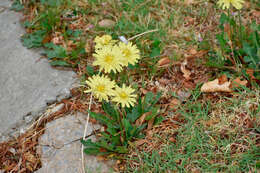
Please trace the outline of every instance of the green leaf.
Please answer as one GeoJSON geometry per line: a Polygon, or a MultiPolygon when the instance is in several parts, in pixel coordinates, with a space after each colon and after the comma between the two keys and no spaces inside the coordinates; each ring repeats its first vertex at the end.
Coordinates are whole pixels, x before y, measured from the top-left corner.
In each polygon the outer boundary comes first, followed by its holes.
{"type": "Polygon", "coordinates": [[[146,117],[145,120],[149,121],[150,120],[153,118],[155,118],[158,114],[158,108],[154,107],[153,107],[151,111],[151,114],[146,117]]]}
{"type": "Polygon", "coordinates": [[[222,13],[220,19],[220,24],[223,25],[225,23],[229,20],[228,16],[224,13],[222,13]]]}
{"type": "Polygon", "coordinates": [[[94,68],[91,66],[87,65],[86,68],[87,73],[89,76],[93,76],[94,74],[94,68]]]}
{"type": "Polygon", "coordinates": [[[59,60],[54,60],[56,61],[52,61],[51,60],[50,65],[55,66],[62,66],[67,67],[72,66],[65,61],[59,60]]]}
{"type": "Polygon", "coordinates": [[[128,120],[125,118],[123,118],[122,121],[123,126],[125,130],[126,138],[124,142],[126,142],[131,139],[131,133],[130,133],[133,128],[133,127],[129,121],[130,120],[128,120]]]}
{"type": "Polygon", "coordinates": [[[25,34],[24,37],[23,35],[21,39],[23,43],[23,46],[28,47],[26,48],[40,47],[42,46],[42,42],[45,36],[45,31],[44,31],[38,30],[40,31],[34,31],[36,32],[29,34],[25,34]]]}
{"type": "Polygon", "coordinates": [[[59,58],[65,58],[67,55],[66,51],[62,46],[58,45],[53,45],[49,44],[48,46],[52,48],[50,50],[46,50],[45,53],[47,55],[48,59],[59,58]]]}
{"type": "Polygon", "coordinates": [[[145,96],[145,99],[144,100],[145,104],[150,104],[152,102],[154,95],[152,92],[148,92],[145,96]]]}
{"type": "Polygon", "coordinates": [[[115,122],[104,115],[103,114],[99,114],[89,111],[91,117],[95,119],[100,122],[100,123],[109,127],[116,127],[112,124],[115,122]]]}
{"type": "Polygon", "coordinates": [[[128,150],[126,146],[117,146],[116,148],[116,152],[120,153],[121,154],[125,154],[129,151],[128,150]]]}
{"type": "Polygon", "coordinates": [[[18,12],[23,10],[24,8],[24,7],[20,2],[20,0],[17,0],[13,2],[11,8],[11,10],[17,11],[18,12]]]}
{"type": "Polygon", "coordinates": [[[127,111],[127,115],[126,118],[132,123],[136,121],[143,113],[142,107],[141,98],[139,98],[138,103],[139,104],[135,106],[132,110],[132,111],[127,110],[129,111],[127,111]]]}
{"type": "Polygon", "coordinates": [[[150,54],[150,57],[153,58],[159,56],[161,52],[160,43],[162,42],[159,40],[155,40],[152,45],[152,50],[150,54]]]}
{"type": "Polygon", "coordinates": [[[104,102],[102,105],[102,107],[105,112],[106,113],[112,118],[113,118],[114,121],[119,121],[119,114],[112,105],[112,104],[108,102],[104,102]]]}

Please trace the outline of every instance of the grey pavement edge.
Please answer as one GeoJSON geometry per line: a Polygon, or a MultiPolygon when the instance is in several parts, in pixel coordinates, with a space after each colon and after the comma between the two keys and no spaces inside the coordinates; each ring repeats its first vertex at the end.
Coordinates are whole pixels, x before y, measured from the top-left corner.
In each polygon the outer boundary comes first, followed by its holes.
{"type": "Polygon", "coordinates": [[[41,57],[39,52],[35,50],[30,50],[22,46],[20,39],[21,35],[25,33],[25,32],[19,21],[22,15],[8,9],[11,5],[10,0],[0,0],[0,137],[11,128],[15,127],[16,123],[23,119],[27,114],[36,114],[44,110],[48,102],[54,102],[58,99],[70,96],[70,90],[75,82],[76,78],[75,73],[71,71],[63,71],[57,70],[51,67],[46,59],[40,58],[41,57]]]}

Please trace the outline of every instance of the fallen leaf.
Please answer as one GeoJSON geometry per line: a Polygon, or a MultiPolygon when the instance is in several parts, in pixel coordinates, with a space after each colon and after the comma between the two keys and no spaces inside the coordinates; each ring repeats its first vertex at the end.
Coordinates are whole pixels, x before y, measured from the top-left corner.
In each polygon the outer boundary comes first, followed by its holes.
{"type": "Polygon", "coordinates": [[[152,129],[154,122],[154,118],[153,118],[149,120],[148,123],[147,130],[148,130],[152,129]]]}
{"type": "Polygon", "coordinates": [[[220,86],[221,85],[228,81],[227,76],[225,74],[223,75],[218,78],[219,82],[220,86]]]}
{"type": "Polygon", "coordinates": [[[248,74],[253,81],[255,78],[254,74],[254,70],[252,69],[247,69],[246,72],[248,74]]]}
{"type": "Polygon", "coordinates": [[[194,89],[196,86],[196,84],[190,81],[184,81],[183,86],[184,88],[189,89],[194,89]]]}
{"type": "Polygon", "coordinates": [[[87,40],[85,46],[85,51],[86,53],[90,53],[91,52],[93,47],[93,43],[92,40],[87,40]]]}
{"type": "Polygon", "coordinates": [[[195,48],[191,48],[189,51],[189,54],[194,55],[198,53],[196,49],[195,48]]]}
{"type": "Polygon", "coordinates": [[[164,67],[169,65],[170,63],[170,59],[167,57],[160,59],[157,64],[158,64],[159,67],[164,67]]]}
{"type": "Polygon", "coordinates": [[[214,80],[203,84],[201,88],[201,92],[232,92],[232,91],[230,87],[230,82],[226,81],[225,83],[221,84],[219,84],[219,79],[216,79],[214,80]]]}
{"type": "Polygon", "coordinates": [[[169,104],[169,106],[171,109],[176,107],[176,106],[180,104],[180,101],[178,99],[174,98],[173,98],[169,104]]]}
{"type": "Polygon", "coordinates": [[[102,20],[97,24],[101,27],[108,28],[112,28],[115,24],[115,22],[109,19],[104,19],[102,20]]]}
{"type": "Polygon", "coordinates": [[[253,10],[255,11],[251,12],[253,13],[251,14],[257,18],[260,18],[260,11],[253,10]]]}
{"type": "Polygon", "coordinates": [[[148,90],[144,89],[145,88],[140,88],[141,93],[145,95],[148,93],[148,90]]]}
{"type": "Polygon", "coordinates": [[[145,120],[145,118],[151,114],[151,112],[147,112],[143,114],[140,118],[136,120],[135,125],[138,126],[142,125],[145,120]]]}
{"type": "Polygon", "coordinates": [[[176,143],[176,139],[174,137],[170,137],[169,140],[171,142],[176,143]]]}
{"type": "Polygon", "coordinates": [[[231,88],[235,88],[241,86],[239,85],[246,86],[247,82],[248,84],[247,80],[243,80],[242,82],[238,76],[236,79],[232,81],[231,88]]]}
{"type": "Polygon", "coordinates": [[[145,139],[140,139],[136,141],[135,140],[135,145],[138,146],[139,146],[145,143],[146,142],[148,141],[145,139]]]}
{"type": "Polygon", "coordinates": [[[187,80],[191,79],[190,78],[191,72],[190,71],[186,69],[187,61],[187,60],[186,58],[182,64],[181,62],[181,68],[180,66],[181,70],[182,74],[183,72],[183,77],[187,80]]]}

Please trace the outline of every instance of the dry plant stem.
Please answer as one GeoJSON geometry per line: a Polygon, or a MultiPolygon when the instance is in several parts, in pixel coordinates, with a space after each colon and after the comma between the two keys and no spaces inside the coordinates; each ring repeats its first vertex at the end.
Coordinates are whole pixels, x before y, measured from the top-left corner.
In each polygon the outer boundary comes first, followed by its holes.
{"type": "MultiPolygon", "coordinates": [[[[89,112],[91,110],[91,106],[92,102],[93,94],[91,93],[89,105],[88,109],[87,120],[85,125],[84,134],[82,139],[85,140],[86,139],[86,135],[89,122],[89,115],[90,117],[89,112]]],[[[82,163],[82,173],[85,173],[85,169],[84,162],[85,158],[84,160],[84,148],[83,143],[81,149],[82,163]]]]}
{"type": "Polygon", "coordinates": [[[159,30],[157,29],[153,29],[155,30],[150,30],[139,34],[132,37],[127,40],[130,41],[136,38],[149,33],[153,32],[157,32],[159,30]]]}

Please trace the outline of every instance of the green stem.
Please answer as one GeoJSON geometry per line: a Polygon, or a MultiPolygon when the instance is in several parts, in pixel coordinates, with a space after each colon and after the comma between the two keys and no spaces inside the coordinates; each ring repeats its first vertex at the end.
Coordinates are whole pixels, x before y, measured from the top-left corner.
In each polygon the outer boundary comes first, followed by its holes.
{"type": "Polygon", "coordinates": [[[239,35],[240,43],[242,43],[242,22],[241,17],[241,13],[239,10],[239,35]]]}

